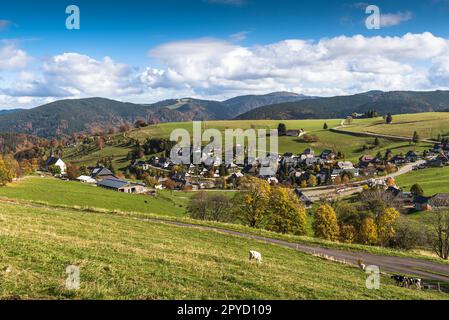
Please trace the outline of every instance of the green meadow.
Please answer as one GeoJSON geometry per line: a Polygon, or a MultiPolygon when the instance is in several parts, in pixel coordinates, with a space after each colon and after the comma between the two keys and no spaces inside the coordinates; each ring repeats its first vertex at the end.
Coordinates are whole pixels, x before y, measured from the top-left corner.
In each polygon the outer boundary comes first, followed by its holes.
{"type": "Polygon", "coordinates": [[[433,168],[420,170],[411,172],[407,174],[401,176],[397,178],[397,185],[405,190],[409,191],[412,186],[417,183],[422,187],[424,191],[426,196],[432,196],[438,193],[449,193],[449,167],[442,168],[433,168]]]}
{"type": "Polygon", "coordinates": [[[25,178],[20,182],[11,184],[6,187],[0,188],[0,197],[38,202],[70,207],[89,208],[105,209],[112,211],[132,212],[154,214],[169,216],[184,216],[186,211],[187,204],[192,193],[187,193],[164,191],[159,191],[157,196],[126,194],[113,191],[77,182],[64,181],[52,178],[44,178],[31,176],[25,178]]]}
{"type": "Polygon", "coordinates": [[[352,125],[346,127],[344,130],[356,132],[365,132],[383,134],[407,137],[412,137],[416,130],[422,139],[436,139],[438,135],[445,136],[449,136],[449,129],[448,125],[449,121],[449,112],[434,112],[430,113],[407,114],[401,115],[393,115],[393,123],[387,124],[383,118],[365,119],[354,120],[352,125]]]}
{"type": "Polygon", "coordinates": [[[125,217],[57,208],[41,208],[24,204],[18,205],[0,204],[0,298],[5,299],[399,299],[447,299],[447,295],[431,292],[406,289],[395,286],[388,278],[382,277],[380,290],[368,290],[365,285],[366,275],[363,271],[277,246],[215,232],[140,221],[125,217]],[[66,269],[70,264],[80,268],[80,289],[76,291],[65,289],[66,269]],[[247,256],[248,250],[257,250],[263,254],[264,260],[262,265],[250,263],[247,256]]]}

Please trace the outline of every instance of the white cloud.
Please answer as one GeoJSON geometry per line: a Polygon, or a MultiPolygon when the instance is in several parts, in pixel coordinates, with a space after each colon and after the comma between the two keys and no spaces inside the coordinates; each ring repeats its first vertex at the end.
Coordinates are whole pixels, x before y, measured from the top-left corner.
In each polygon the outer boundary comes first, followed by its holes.
{"type": "MultiPolygon", "coordinates": [[[[100,96],[140,103],[148,103],[162,99],[188,96],[211,99],[223,99],[242,94],[258,94],[276,91],[290,91],[311,95],[329,96],[355,93],[372,90],[422,90],[449,89],[449,40],[426,33],[389,37],[342,36],[316,41],[293,39],[270,44],[247,47],[225,40],[206,38],[166,43],[152,49],[148,54],[157,61],[157,67],[151,65],[143,69],[137,69],[117,62],[108,57],[97,59],[77,53],[66,53],[47,58],[33,69],[16,73],[13,79],[0,79],[0,108],[7,106],[16,107],[26,100],[25,107],[31,104],[26,97],[31,97],[36,105],[43,101],[68,97],[100,96]]],[[[24,66],[22,62],[28,58],[26,53],[15,47],[0,48],[0,69],[7,65],[24,66]],[[22,58],[13,63],[5,63],[11,59],[18,59],[10,52],[16,52],[22,58]]]]}
{"type": "MultiPolygon", "coordinates": [[[[347,94],[375,89],[386,90],[408,90],[431,89],[436,86],[441,89],[442,82],[436,83],[429,73],[438,65],[444,66],[440,59],[449,56],[449,40],[433,36],[430,32],[421,34],[407,34],[401,37],[365,37],[360,35],[351,37],[342,36],[313,42],[302,40],[287,40],[263,46],[244,47],[217,39],[202,39],[164,44],[152,50],[150,54],[165,66],[164,70],[147,69],[140,77],[151,88],[191,88],[201,96],[220,95],[227,96],[244,93],[260,93],[278,90],[289,90],[302,93],[322,95],[347,94]]],[[[446,73],[445,69],[440,66],[439,73],[446,73]]]]}
{"type": "Polygon", "coordinates": [[[18,49],[14,44],[8,44],[0,48],[0,70],[8,70],[24,68],[27,64],[30,58],[24,50],[18,49]]]}
{"type": "Polygon", "coordinates": [[[383,13],[382,12],[380,22],[381,20],[381,27],[386,27],[395,26],[407,21],[411,20],[413,18],[413,14],[409,11],[405,11],[407,12],[399,12],[394,14],[390,13],[383,13]]]}

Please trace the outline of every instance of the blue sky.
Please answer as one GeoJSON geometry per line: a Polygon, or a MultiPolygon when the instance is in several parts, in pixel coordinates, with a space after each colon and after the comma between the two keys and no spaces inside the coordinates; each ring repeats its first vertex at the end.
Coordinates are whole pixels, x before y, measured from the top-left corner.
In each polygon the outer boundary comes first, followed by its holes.
{"type": "Polygon", "coordinates": [[[331,0],[318,1],[262,0],[250,0],[78,1],[30,1],[18,1],[0,4],[0,108],[27,107],[61,98],[73,98],[97,95],[137,102],[149,102],[164,98],[188,95],[206,98],[226,98],[235,94],[268,92],[278,90],[294,90],[300,93],[326,95],[352,93],[368,89],[405,89],[418,81],[419,86],[409,88],[427,90],[444,87],[447,50],[445,40],[449,38],[449,0],[376,1],[367,3],[331,0]],[[368,30],[363,22],[367,17],[364,11],[368,4],[378,5],[385,22],[380,30],[368,30]],[[67,30],[65,26],[65,7],[76,4],[81,10],[81,30],[67,30]],[[325,69],[324,65],[331,66],[343,76],[341,80],[318,79],[320,74],[333,71],[325,69]],[[432,54],[411,56],[400,54],[405,50],[431,50],[432,54]],[[352,43],[359,43],[357,54],[348,55],[344,49],[350,47],[352,43]],[[367,64],[368,59],[374,60],[375,70],[359,66],[367,64]],[[369,39],[377,39],[374,50],[370,50],[369,39]],[[92,87],[96,81],[102,83],[96,92],[92,87]],[[63,70],[76,75],[70,80],[63,70]],[[92,74],[82,68],[92,65],[92,74]],[[288,60],[289,66],[283,65],[278,60],[288,60]],[[402,78],[389,71],[396,69],[402,78]],[[381,49],[385,43],[387,53],[383,54],[381,49]],[[291,77],[285,73],[290,69],[294,71],[291,77]],[[303,56],[294,61],[292,55],[303,56]],[[431,72],[438,73],[438,78],[432,77],[431,72]],[[325,58],[321,53],[324,49],[327,53],[325,58]]]}

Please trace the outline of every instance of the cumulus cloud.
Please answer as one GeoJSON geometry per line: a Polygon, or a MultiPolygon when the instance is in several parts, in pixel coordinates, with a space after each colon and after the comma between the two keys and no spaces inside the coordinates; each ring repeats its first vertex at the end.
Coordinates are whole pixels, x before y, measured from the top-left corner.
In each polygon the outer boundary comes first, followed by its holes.
{"type": "MultiPolygon", "coordinates": [[[[242,94],[259,94],[277,91],[291,91],[304,94],[324,96],[351,94],[372,90],[422,90],[449,89],[449,40],[426,33],[391,37],[385,36],[366,37],[361,35],[327,38],[316,41],[297,39],[286,40],[266,45],[243,46],[231,41],[211,38],[165,43],[150,50],[149,54],[156,63],[140,70],[118,62],[109,57],[98,59],[77,53],[66,53],[47,58],[34,71],[18,72],[15,79],[7,85],[0,78],[0,103],[18,103],[31,96],[36,101],[69,97],[101,96],[140,103],[185,96],[213,99],[223,99],[242,94]]],[[[25,65],[17,61],[26,61],[27,54],[11,45],[0,49],[0,69],[13,65],[25,65]]]]}
{"type": "Polygon", "coordinates": [[[230,95],[249,92],[258,93],[279,90],[289,90],[308,94],[329,95],[358,92],[372,89],[389,90],[431,89],[433,85],[442,85],[441,81],[436,83],[435,78],[430,76],[430,71],[438,67],[438,74],[446,74],[442,57],[449,57],[449,40],[433,36],[430,32],[421,34],[407,34],[401,37],[365,37],[360,35],[351,37],[342,36],[313,42],[304,40],[287,40],[263,46],[245,47],[217,39],[202,39],[169,43],[151,50],[150,55],[160,61],[166,68],[156,70],[149,68],[141,74],[140,79],[152,88],[193,88],[198,95],[215,95],[219,93],[230,95]]]}
{"type": "Polygon", "coordinates": [[[24,50],[18,49],[14,44],[8,44],[0,48],[0,70],[8,70],[24,68],[27,64],[30,58],[24,50]]]}

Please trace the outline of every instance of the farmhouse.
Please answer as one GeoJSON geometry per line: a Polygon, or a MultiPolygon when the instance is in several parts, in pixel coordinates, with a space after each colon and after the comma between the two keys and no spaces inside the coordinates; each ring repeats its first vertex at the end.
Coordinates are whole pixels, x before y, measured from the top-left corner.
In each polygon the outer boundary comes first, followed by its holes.
{"type": "Polygon", "coordinates": [[[104,167],[96,167],[91,170],[91,175],[90,173],[91,178],[98,180],[109,179],[117,179],[117,177],[108,169],[104,167]]]}
{"type": "Polygon", "coordinates": [[[147,192],[148,190],[144,186],[137,184],[131,183],[127,181],[116,179],[105,179],[98,182],[97,181],[97,186],[112,190],[125,193],[131,193],[142,194],[147,192]]]}
{"type": "Polygon", "coordinates": [[[66,164],[61,159],[57,157],[51,156],[46,162],[46,171],[48,171],[50,167],[55,166],[60,168],[61,169],[61,173],[62,175],[66,174],[67,168],[66,164]]]}
{"type": "Polygon", "coordinates": [[[431,211],[435,209],[440,209],[449,208],[449,194],[445,194],[441,193],[433,196],[434,197],[429,197],[419,196],[415,198],[415,209],[418,211],[431,211]]]}

